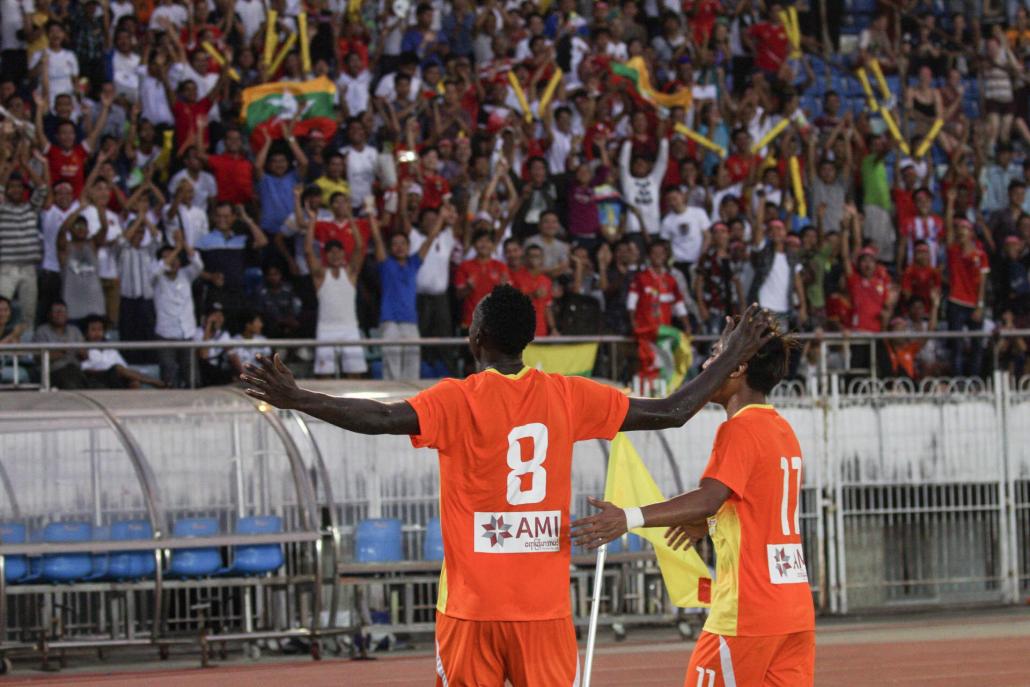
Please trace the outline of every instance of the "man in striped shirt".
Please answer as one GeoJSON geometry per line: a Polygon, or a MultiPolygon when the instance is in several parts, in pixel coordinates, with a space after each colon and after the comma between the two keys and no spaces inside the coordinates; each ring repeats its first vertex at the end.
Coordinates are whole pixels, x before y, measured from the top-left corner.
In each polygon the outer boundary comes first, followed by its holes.
{"type": "Polygon", "coordinates": [[[21,321],[31,330],[35,323],[37,295],[37,281],[36,270],[42,259],[42,249],[38,218],[48,194],[48,179],[35,176],[32,166],[28,165],[34,186],[30,196],[24,180],[18,175],[11,175],[0,184],[0,193],[3,197],[0,207],[0,295],[17,304],[21,321]]]}

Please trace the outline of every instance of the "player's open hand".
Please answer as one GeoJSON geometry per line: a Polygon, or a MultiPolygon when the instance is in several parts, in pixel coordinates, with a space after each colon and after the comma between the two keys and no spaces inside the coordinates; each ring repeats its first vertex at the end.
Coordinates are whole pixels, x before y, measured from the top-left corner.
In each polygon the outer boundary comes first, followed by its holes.
{"type": "Polygon", "coordinates": [[[244,373],[239,377],[247,385],[246,393],[254,398],[268,403],[278,408],[288,409],[296,407],[299,389],[291,371],[281,360],[277,353],[272,359],[261,354],[256,357],[257,364],[246,364],[244,373]]]}
{"type": "Polygon", "coordinates": [[[737,324],[727,317],[727,324],[722,336],[722,353],[735,356],[740,363],[747,362],[770,340],[776,335],[775,331],[770,331],[774,324],[770,313],[757,304],[753,304],[747,308],[737,324]]]}
{"type": "Polygon", "coordinates": [[[616,539],[627,532],[627,523],[624,510],[608,502],[588,496],[588,502],[594,507],[600,509],[600,513],[573,522],[571,534],[576,544],[591,550],[616,539]]]}

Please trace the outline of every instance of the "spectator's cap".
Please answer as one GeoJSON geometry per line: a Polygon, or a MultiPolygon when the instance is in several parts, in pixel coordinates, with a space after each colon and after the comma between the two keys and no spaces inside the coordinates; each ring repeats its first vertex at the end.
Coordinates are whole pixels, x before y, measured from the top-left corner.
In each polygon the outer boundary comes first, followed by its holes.
{"type": "Polygon", "coordinates": [[[689,64],[693,61],[687,53],[678,58],[678,64],[689,64]]]}
{"type": "Polygon", "coordinates": [[[799,235],[795,233],[790,233],[786,238],[786,242],[791,245],[796,246],[801,246],[801,240],[799,235]]]}
{"type": "Polygon", "coordinates": [[[931,199],[932,199],[933,195],[927,187],[923,186],[915,190],[913,195],[916,199],[921,195],[925,195],[931,199]]]}
{"type": "Polygon", "coordinates": [[[865,256],[868,256],[874,259],[878,258],[877,257],[877,251],[875,247],[871,246],[867,246],[858,251],[858,257],[859,259],[865,256]]]}
{"type": "Polygon", "coordinates": [[[969,227],[967,228],[972,228],[972,222],[966,218],[960,217],[961,218],[956,218],[955,223],[960,226],[969,227]]]}
{"type": "Polygon", "coordinates": [[[71,183],[67,181],[60,181],[53,185],[54,191],[64,189],[73,190],[73,187],[71,183]]]}
{"type": "Polygon", "coordinates": [[[325,135],[323,131],[316,127],[310,130],[306,135],[307,138],[312,139],[325,139],[325,135]]]}
{"type": "Polygon", "coordinates": [[[1006,245],[1015,245],[1020,246],[1023,244],[1023,240],[1020,236],[1014,235],[1010,235],[1005,238],[1004,243],[1006,245]]]}
{"type": "Polygon", "coordinates": [[[728,232],[729,228],[725,222],[719,221],[712,224],[710,228],[711,231],[714,231],[718,229],[721,229],[728,232]]]}
{"type": "Polygon", "coordinates": [[[775,227],[781,227],[781,228],[785,227],[785,226],[784,222],[778,219],[773,219],[775,220],[771,220],[768,224],[770,228],[775,227]]]}
{"type": "Polygon", "coordinates": [[[410,183],[408,190],[408,195],[412,195],[423,196],[423,192],[422,188],[419,184],[415,183],[410,183]]]}
{"type": "Polygon", "coordinates": [[[908,169],[915,169],[915,163],[910,159],[906,159],[899,165],[899,169],[902,173],[908,169]]]}
{"type": "Polygon", "coordinates": [[[908,322],[905,318],[900,316],[896,316],[891,319],[888,326],[892,329],[897,328],[907,327],[908,322]]]}
{"type": "Polygon", "coordinates": [[[221,303],[216,301],[209,304],[208,305],[205,310],[205,315],[210,315],[217,312],[222,312],[224,311],[223,307],[221,303]]]}

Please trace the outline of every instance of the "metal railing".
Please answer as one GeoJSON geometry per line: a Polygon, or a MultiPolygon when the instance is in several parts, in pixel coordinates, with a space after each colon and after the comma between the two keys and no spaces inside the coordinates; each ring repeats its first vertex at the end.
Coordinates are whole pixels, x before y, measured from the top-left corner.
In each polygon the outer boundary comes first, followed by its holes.
{"type": "MultiPolygon", "coordinates": [[[[319,340],[315,339],[287,339],[212,341],[114,341],[79,343],[21,343],[0,345],[0,365],[10,357],[15,380],[7,388],[37,388],[48,391],[51,387],[51,357],[39,354],[47,352],[82,351],[88,349],[128,351],[187,350],[196,351],[213,347],[222,349],[271,348],[278,351],[292,351],[307,348],[353,346],[369,349],[387,347],[465,348],[468,338],[460,337],[435,338],[388,339],[379,338],[319,340]],[[18,359],[23,356],[34,356],[38,361],[40,385],[20,383],[18,371],[25,365],[18,359]]],[[[1030,329],[1001,331],[882,332],[878,333],[852,332],[796,333],[795,338],[802,343],[818,344],[819,377],[825,389],[831,372],[864,373],[875,380],[878,376],[877,343],[905,340],[937,341],[974,340],[997,343],[1007,339],[1030,338],[1030,329]],[[852,369],[853,349],[864,347],[869,351],[868,368],[852,369]],[[828,352],[838,348],[844,353],[844,368],[836,370],[827,368],[828,352]]],[[[614,335],[560,336],[538,338],[533,344],[550,345],[595,343],[607,347],[607,374],[612,379],[618,379],[621,359],[620,347],[637,344],[636,338],[614,335]]],[[[691,337],[694,344],[709,345],[719,340],[719,335],[696,335],[691,337]]],[[[190,355],[190,387],[195,388],[197,378],[197,355],[190,355]]],[[[998,345],[990,347],[992,371],[998,369],[999,359],[998,345]]]]}

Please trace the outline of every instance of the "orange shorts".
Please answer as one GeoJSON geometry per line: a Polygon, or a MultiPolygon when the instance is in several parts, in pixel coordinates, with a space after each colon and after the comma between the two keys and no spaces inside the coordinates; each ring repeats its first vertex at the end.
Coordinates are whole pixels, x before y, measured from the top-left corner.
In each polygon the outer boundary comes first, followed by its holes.
{"type": "Polygon", "coordinates": [[[504,687],[506,678],[514,687],[579,687],[580,681],[578,647],[571,617],[553,620],[531,621],[482,621],[464,620],[437,613],[436,626],[436,687],[504,687]]]}
{"type": "Polygon", "coordinates": [[[814,683],[815,638],[814,630],[784,635],[753,637],[731,637],[702,632],[692,653],[684,683],[685,687],[811,687],[814,683]]]}

